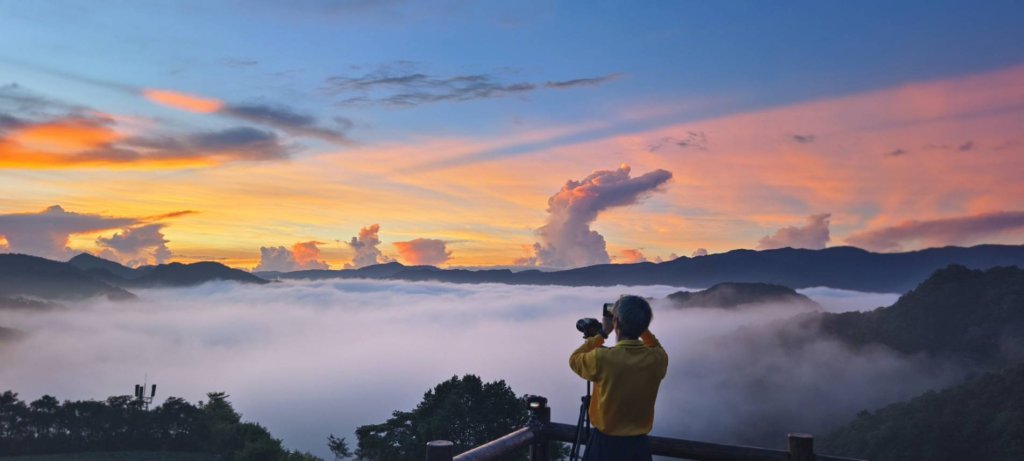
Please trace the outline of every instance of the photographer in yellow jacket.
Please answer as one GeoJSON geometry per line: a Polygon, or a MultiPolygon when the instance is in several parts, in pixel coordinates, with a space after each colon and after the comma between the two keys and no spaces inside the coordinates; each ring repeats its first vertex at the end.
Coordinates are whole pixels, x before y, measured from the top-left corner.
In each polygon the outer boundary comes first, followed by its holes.
{"type": "Polygon", "coordinates": [[[649,329],[653,314],[650,305],[643,297],[628,295],[621,297],[610,310],[605,309],[603,329],[586,338],[584,344],[572,353],[569,361],[571,369],[579,376],[593,383],[593,393],[588,410],[590,420],[596,430],[592,431],[586,445],[583,461],[648,461],[652,460],[648,436],[653,424],[655,403],[660,384],[667,371],[668,355],[649,329]],[[607,336],[612,330],[616,335],[616,344],[610,348],[602,347],[607,336]]]}

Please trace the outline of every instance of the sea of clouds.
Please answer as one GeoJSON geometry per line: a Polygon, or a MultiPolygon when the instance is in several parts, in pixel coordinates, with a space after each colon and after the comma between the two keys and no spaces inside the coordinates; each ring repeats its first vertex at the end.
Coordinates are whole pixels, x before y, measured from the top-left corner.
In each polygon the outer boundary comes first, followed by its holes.
{"type": "MultiPolygon", "coordinates": [[[[760,305],[738,310],[673,308],[661,299],[678,287],[574,287],[349,280],[275,283],[263,286],[211,283],[192,288],[139,290],[139,302],[89,301],[46,312],[0,311],[0,324],[27,332],[23,339],[0,346],[0,390],[12,389],[27,401],[48,393],[62,399],[96,399],[128,394],[145,378],[158,385],[157,402],[172,394],[196,402],[212,391],[225,391],[245,419],[263,424],[288,447],[327,456],[325,441],[330,433],[353,440],[356,426],[385,421],[394,410],[411,410],[432,386],[455,375],[475,373],[487,381],[503,379],[519,394],[547,395],[556,421],[575,424],[584,383],[568,369],[568,355],[583,341],[573,325],[579,317],[599,317],[601,305],[627,293],[657,298],[652,328],[670,355],[670,367],[658,398],[654,435],[753,445],[781,446],[787,432],[801,431],[822,434],[849,420],[858,412],[943,387],[959,378],[959,371],[916,357],[906,357],[878,348],[855,352],[800,325],[792,317],[807,310],[788,305],[760,305]]],[[[867,310],[894,303],[898,296],[817,288],[801,291],[831,311],[867,310]]]]}

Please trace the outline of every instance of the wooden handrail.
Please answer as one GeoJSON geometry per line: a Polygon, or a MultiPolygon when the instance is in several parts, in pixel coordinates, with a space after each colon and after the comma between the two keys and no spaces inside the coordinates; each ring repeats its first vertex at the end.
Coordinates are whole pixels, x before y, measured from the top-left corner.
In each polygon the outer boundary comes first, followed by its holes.
{"type": "Polygon", "coordinates": [[[451,461],[483,461],[496,460],[508,455],[522,448],[528,447],[534,439],[536,435],[529,427],[524,427],[500,438],[455,456],[451,461]]]}
{"type": "MultiPolygon", "coordinates": [[[[547,400],[542,397],[529,396],[536,400],[530,403],[531,420],[529,425],[497,439],[453,457],[451,441],[433,441],[427,444],[427,461],[486,461],[499,459],[527,446],[531,446],[531,460],[536,461],[547,461],[547,442],[556,441],[573,443],[576,439],[576,426],[566,424],[550,422],[550,408],[546,406],[547,400]]],[[[812,435],[792,432],[788,437],[788,451],[755,447],[721,444],[655,436],[649,436],[652,454],[698,461],[864,461],[857,459],[814,454],[812,435]]]]}
{"type": "MultiPolygon", "coordinates": [[[[864,461],[859,459],[815,454],[811,451],[797,452],[799,446],[804,445],[808,447],[813,439],[807,434],[789,434],[791,451],[744,446],[712,443],[656,436],[650,436],[652,454],[698,461],[796,461],[800,460],[831,461],[864,461]]],[[[427,445],[427,461],[486,461],[500,459],[530,445],[538,436],[549,441],[574,442],[576,427],[571,425],[559,423],[546,423],[536,432],[529,427],[525,427],[485,444],[453,457],[450,444],[432,442],[427,445]]]]}
{"type": "MultiPolygon", "coordinates": [[[[720,444],[656,436],[649,436],[652,454],[687,459],[697,461],[791,461],[791,452],[781,450],[756,447],[720,444]]],[[[549,440],[553,440],[572,443],[575,439],[576,426],[559,423],[550,423],[543,425],[542,431],[549,440]]],[[[816,461],[862,461],[855,459],[820,455],[816,455],[816,461]]],[[[806,440],[809,436],[802,434],[791,434],[789,438],[806,440]]]]}

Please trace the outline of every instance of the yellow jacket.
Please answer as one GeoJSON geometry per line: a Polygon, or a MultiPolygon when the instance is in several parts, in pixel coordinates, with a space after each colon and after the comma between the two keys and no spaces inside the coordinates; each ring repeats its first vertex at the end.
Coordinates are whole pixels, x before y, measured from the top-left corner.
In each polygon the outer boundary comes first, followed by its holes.
{"type": "Polygon", "coordinates": [[[648,331],[641,335],[641,340],[621,340],[612,348],[603,348],[604,338],[599,335],[586,339],[585,343],[573,352],[569,361],[571,369],[581,377],[593,382],[593,395],[588,409],[592,425],[606,435],[621,436],[632,436],[650,433],[654,418],[654,406],[661,380],[665,377],[668,363],[668,355],[653,334],[648,331]]]}

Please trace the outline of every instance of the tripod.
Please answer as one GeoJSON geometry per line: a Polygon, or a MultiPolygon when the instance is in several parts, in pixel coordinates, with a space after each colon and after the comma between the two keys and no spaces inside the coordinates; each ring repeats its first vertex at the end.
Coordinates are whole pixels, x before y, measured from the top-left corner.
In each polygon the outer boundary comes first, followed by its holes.
{"type": "Polygon", "coordinates": [[[590,423],[588,411],[591,398],[591,383],[588,379],[586,383],[586,395],[581,398],[581,404],[580,411],[576,428],[576,436],[570,454],[570,461],[576,461],[580,459],[579,454],[580,445],[585,442],[584,437],[589,435],[590,427],[590,423]]]}

